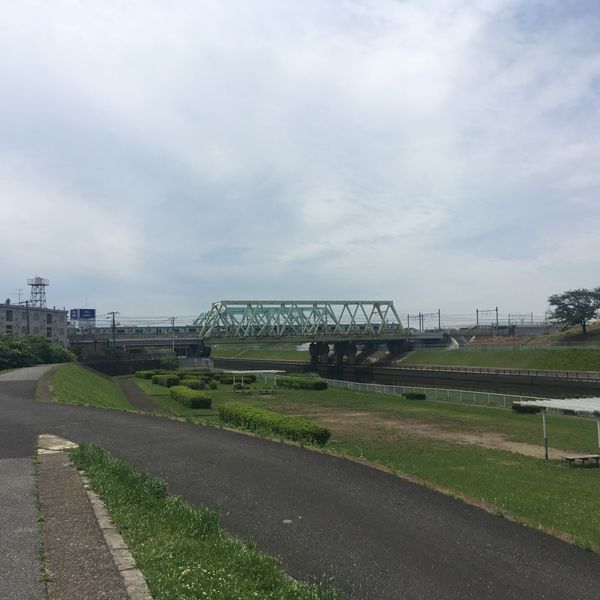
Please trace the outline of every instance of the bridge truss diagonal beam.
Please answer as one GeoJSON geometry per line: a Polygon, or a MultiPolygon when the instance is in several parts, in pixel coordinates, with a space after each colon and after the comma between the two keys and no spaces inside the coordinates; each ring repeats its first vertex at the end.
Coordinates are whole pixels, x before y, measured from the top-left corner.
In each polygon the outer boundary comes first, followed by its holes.
{"type": "Polygon", "coordinates": [[[332,338],[339,339],[349,339],[356,338],[365,339],[396,335],[403,333],[403,327],[392,301],[290,301],[222,301],[213,303],[211,310],[200,315],[194,322],[200,329],[200,337],[204,339],[295,339],[307,341],[332,338]]]}

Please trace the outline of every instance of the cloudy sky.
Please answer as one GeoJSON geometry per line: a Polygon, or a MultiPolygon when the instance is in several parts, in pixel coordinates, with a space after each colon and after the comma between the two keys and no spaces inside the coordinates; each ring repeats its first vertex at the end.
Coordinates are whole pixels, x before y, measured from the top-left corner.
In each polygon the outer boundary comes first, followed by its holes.
{"type": "Polygon", "coordinates": [[[0,14],[0,296],[14,298],[29,276],[49,277],[48,304],[67,307],[84,306],[131,315],[193,315],[220,299],[392,299],[401,313],[440,309],[455,314],[498,305],[502,312],[544,311],[549,293],[600,284],[600,3],[595,0],[200,0],[169,2],[142,0],[3,1],[0,14]]]}

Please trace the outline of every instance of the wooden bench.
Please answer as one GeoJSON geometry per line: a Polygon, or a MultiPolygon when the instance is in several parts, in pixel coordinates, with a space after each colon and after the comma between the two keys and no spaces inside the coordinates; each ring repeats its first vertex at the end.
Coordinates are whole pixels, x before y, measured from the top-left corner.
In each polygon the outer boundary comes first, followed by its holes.
{"type": "Polygon", "coordinates": [[[591,454],[589,455],[563,456],[563,460],[567,462],[569,466],[573,466],[579,460],[583,466],[589,461],[595,461],[597,467],[599,466],[600,456],[599,454],[591,454]]]}

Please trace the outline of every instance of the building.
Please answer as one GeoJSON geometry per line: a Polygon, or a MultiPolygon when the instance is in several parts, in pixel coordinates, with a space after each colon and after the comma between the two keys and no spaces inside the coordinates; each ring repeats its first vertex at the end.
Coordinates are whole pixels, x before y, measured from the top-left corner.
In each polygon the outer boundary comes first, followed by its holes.
{"type": "Polygon", "coordinates": [[[35,306],[19,304],[12,304],[8,302],[0,305],[0,334],[9,334],[15,337],[24,337],[29,335],[46,337],[53,343],[64,346],[68,346],[67,329],[67,311],[35,306]]]}

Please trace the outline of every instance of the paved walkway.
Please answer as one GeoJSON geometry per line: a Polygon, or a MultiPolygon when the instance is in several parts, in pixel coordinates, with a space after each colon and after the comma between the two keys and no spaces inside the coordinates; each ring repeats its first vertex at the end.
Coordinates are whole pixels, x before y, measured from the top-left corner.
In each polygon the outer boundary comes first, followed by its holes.
{"type": "MultiPolygon", "coordinates": [[[[23,437],[0,419],[0,576],[0,595],[3,600],[40,600],[44,598],[44,587],[41,581],[41,569],[39,559],[41,550],[37,516],[35,481],[33,458],[35,451],[35,441],[23,437]]],[[[0,387],[5,382],[33,382],[52,367],[44,366],[10,371],[0,374],[0,387]]]]}
{"type": "MultiPolygon", "coordinates": [[[[34,468],[33,456],[36,451],[35,438],[17,431],[9,435],[0,426],[0,550],[0,599],[5,600],[44,600],[46,595],[53,600],[141,600],[151,600],[144,582],[120,536],[116,536],[121,559],[118,567],[101,528],[78,473],[70,464],[65,452],[45,449],[40,455],[34,468]],[[43,521],[44,550],[45,563],[41,563],[41,549],[38,513],[43,521]],[[124,577],[132,587],[128,592],[124,577]],[[51,575],[44,585],[47,574],[51,575]]],[[[31,392],[38,378],[43,379],[41,391],[43,399],[52,400],[47,383],[54,366],[50,365],[18,370],[0,374],[0,392],[18,389],[25,383],[31,392]]],[[[45,436],[45,448],[53,448],[56,441],[50,436],[45,436]]],[[[57,440],[63,446],[64,440],[57,440]]]]}
{"type": "Polygon", "coordinates": [[[296,447],[232,432],[133,413],[32,402],[34,383],[27,381],[0,382],[0,430],[17,432],[15,437],[6,440],[0,435],[0,457],[11,447],[33,448],[38,431],[52,433],[77,442],[96,442],[133,465],[167,481],[170,491],[199,506],[218,504],[226,531],[253,541],[263,550],[281,557],[286,570],[297,579],[333,579],[350,597],[365,600],[405,599],[520,600],[524,598],[552,600],[597,600],[600,583],[600,557],[541,533],[494,516],[459,501],[363,465],[296,447]]]}
{"type": "Polygon", "coordinates": [[[123,393],[130,404],[140,411],[162,415],[170,415],[171,413],[154,402],[151,397],[144,393],[133,381],[125,379],[126,380],[119,380],[118,384],[123,393]]]}

